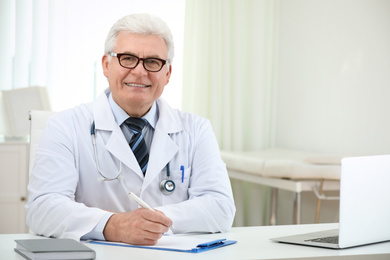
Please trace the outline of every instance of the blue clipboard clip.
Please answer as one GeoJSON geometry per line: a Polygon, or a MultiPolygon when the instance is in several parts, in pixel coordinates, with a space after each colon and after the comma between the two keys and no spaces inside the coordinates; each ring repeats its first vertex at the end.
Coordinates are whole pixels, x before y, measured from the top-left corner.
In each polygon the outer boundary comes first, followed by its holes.
{"type": "Polygon", "coordinates": [[[206,247],[215,246],[220,244],[224,242],[225,241],[227,240],[225,239],[219,239],[217,240],[212,241],[205,243],[203,243],[196,246],[199,247],[206,247]]]}
{"type": "Polygon", "coordinates": [[[199,253],[201,252],[210,250],[226,246],[231,245],[237,243],[237,242],[238,241],[234,240],[219,239],[217,240],[212,241],[205,243],[204,243],[197,245],[197,248],[194,248],[190,251],[194,253],[199,253]]]}

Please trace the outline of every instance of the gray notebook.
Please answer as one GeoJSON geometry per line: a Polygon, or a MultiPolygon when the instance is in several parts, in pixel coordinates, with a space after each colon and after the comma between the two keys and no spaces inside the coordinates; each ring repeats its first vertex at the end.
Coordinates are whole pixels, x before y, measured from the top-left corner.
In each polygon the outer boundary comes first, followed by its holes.
{"type": "Polygon", "coordinates": [[[23,240],[15,240],[16,246],[15,251],[27,259],[49,259],[53,260],[58,259],[95,259],[96,255],[95,251],[80,242],[70,239],[25,239],[23,240]]]}
{"type": "Polygon", "coordinates": [[[270,240],[281,242],[321,247],[339,249],[381,242],[390,240],[390,205],[389,201],[390,195],[390,155],[381,155],[377,156],[370,156],[343,158],[341,166],[340,193],[339,229],[313,233],[274,238],[270,240]]]}

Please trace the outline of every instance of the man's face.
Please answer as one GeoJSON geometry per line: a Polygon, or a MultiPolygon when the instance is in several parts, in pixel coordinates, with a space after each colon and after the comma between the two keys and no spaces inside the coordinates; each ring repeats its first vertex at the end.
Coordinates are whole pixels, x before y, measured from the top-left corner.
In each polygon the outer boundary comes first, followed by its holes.
{"type": "MultiPolygon", "coordinates": [[[[112,57],[111,63],[106,55],[104,55],[102,61],[104,75],[107,77],[114,101],[131,116],[135,116],[140,117],[147,113],[155,100],[161,96],[165,86],[169,81],[171,73],[171,67],[167,70],[167,64],[163,66],[159,72],[150,72],[144,69],[142,60],[135,68],[131,69],[123,68],[116,57],[112,57]]],[[[112,52],[119,53],[127,53],[142,58],[159,58],[165,60],[167,59],[167,47],[165,42],[161,37],[154,35],[141,35],[122,31],[118,34],[115,48],[112,52]]]]}

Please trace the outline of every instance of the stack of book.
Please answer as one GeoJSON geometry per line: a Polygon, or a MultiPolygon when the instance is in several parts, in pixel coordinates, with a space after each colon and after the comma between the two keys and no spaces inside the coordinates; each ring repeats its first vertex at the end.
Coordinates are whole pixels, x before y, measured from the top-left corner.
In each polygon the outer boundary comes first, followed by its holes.
{"type": "Polygon", "coordinates": [[[95,259],[96,255],[95,251],[83,244],[77,241],[70,239],[27,239],[23,240],[15,240],[16,244],[16,248],[14,250],[25,258],[31,260],[43,260],[48,259],[52,260],[65,259],[84,259],[82,260],[91,259],[95,259]]]}

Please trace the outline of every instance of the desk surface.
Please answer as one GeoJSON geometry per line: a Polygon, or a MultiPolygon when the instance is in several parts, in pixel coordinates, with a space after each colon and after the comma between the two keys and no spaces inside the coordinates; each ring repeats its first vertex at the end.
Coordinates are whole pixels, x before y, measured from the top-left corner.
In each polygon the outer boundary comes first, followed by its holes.
{"type": "MultiPolygon", "coordinates": [[[[337,228],[339,224],[312,224],[308,225],[269,226],[251,227],[240,227],[232,228],[230,232],[223,234],[211,234],[195,235],[196,237],[209,238],[211,239],[222,238],[237,240],[237,244],[209,251],[196,254],[155,250],[86,244],[96,251],[96,260],[111,259],[165,259],[169,260],[184,259],[200,259],[204,260],[211,259],[215,260],[218,259],[290,259],[294,258],[299,259],[325,259],[340,259],[344,260],[355,259],[390,259],[390,242],[381,243],[353,248],[340,250],[325,249],[295,245],[284,244],[270,241],[269,238],[309,232],[337,228]]],[[[39,237],[29,234],[0,234],[0,258],[10,260],[23,260],[23,258],[13,251],[15,244],[14,239],[37,238],[39,237]]]]}

